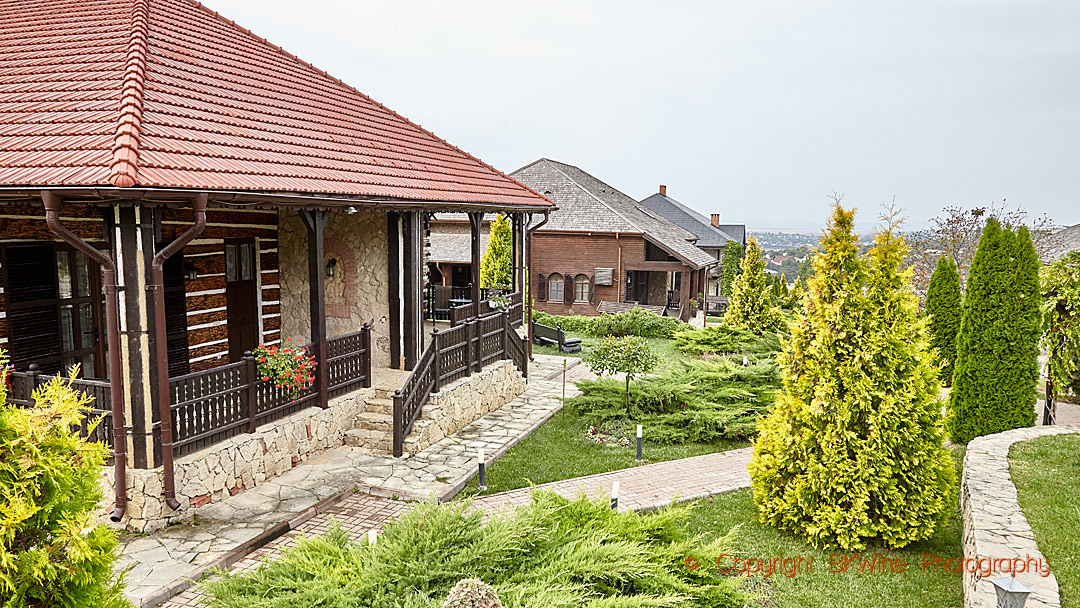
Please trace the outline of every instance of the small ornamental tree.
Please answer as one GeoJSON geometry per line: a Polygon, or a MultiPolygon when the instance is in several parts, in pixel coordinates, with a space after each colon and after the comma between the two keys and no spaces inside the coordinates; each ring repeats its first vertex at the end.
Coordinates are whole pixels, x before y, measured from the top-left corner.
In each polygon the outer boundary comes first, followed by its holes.
{"type": "Polygon", "coordinates": [[[744,252],[743,245],[736,241],[728,241],[724,248],[721,261],[720,292],[721,296],[726,297],[730,296],[733,284],[738,273],[740,261],[744,252]]]}
{"type": "Polygon", "coordinates": [[[624,336],[618,337],[610,336],[602,339],[600,343],[589,350],[584,358],[586,363],[593,372],[601,376],[621,373],[625,374],[625,391],[627,416],[631,417],[630,402],[630,383],[634,377],[651,371],[657,365],[657,359],[650,349],[646,340],[637,336],[624,336]]]}
{"type": "Polygon", "coordinates": [[[491,222],[487,248],[481,260],[480,281],[483,288],[509,288],[512,284],[513,277],[512,246],[512,229],[507,216],[500,214],[491,222]]]}
{"type": "Polygon", "coordinates": [[[957,342],[957,352],[952,389],[948,404],[947,426],[951,439],[957,443],[965,443],[980,436],[1032,425],[1035,419],[1035,410],[1041,318],[1037,257],[1027,229],[1021,226],[1017,232],[1003,226],[992,216],[988,220],[971,265],[964,296],[962,320],[957,342]]]}
{"type": "Polygon", "coordinates": [[[1043,310],[1043,324],[1045,331],[1042,343],[1048,354],[1047,374],[1050,384],[1048,398],[1065,395],[1070,392],[1080,395],[1080,251],[1073,251],[1042,269],[1042,290],[1045,295],[1043,310]]]}
{"type": "Polygon", "coordinates": [[[771,292],[765,274],[765,262],[762,256],[762,252],[755,239],[751,238],[747,245],[745,255],[740,263],[740,272],[735,280],[727,309],[723,318],[724,324],[744,328],[757,333],[768,331],[778,332],[783,326],[783,317],[781,311],[773,304],[771,292]]]}
{"type": "Polygon", "coordinates": [[[931,345],[937,352],[941,364],[943,384],[951,386],[955,360],[957,335],[960,329],[961,311],[960,277],[955,264],[950,258],[942,256],[939,260],[930,281],[925,303],[931,337],[931,345]]]}
{"type": "Polygon", "coordinates": [[[760,422],[749,471],[761,521],[804,538],[814,546],[860,550],[870,541],[896,549],[931,536],[952,504],[955,473],[949,452],[944,448],[938,373],[931,353],[924,320],[918,318],[916,297],[909,289],[910,275],[900,269],[905,247],[893,224],[880,231],[868,256],[860,258],[854,230],[854,213],[837,204],[822,241],[802,308],[790,326],[792,334],[778,358],[783,371],[783,387],[768,415],[760,422]]]}
{"type": "MultiPolygon", "coordinates": [[[[6,404],[6,382],[0,382],[0,605],[14,608],[43,606],[78,608],[116,608],[129,606],[123,594],[122,578],[113,571],[119,555],[116,535],[107,525],[94,523],[93,513],[102,495],[99,476],[108,451],[104,444],[88,442],[71,430],[81,423],[90,400],[85,393],[72,389],[69,379],[57,377],[34,390],[35,407],[24,408],[6,404]]],[[[75,366],[71,378],[78,374],[75,366]]]]}

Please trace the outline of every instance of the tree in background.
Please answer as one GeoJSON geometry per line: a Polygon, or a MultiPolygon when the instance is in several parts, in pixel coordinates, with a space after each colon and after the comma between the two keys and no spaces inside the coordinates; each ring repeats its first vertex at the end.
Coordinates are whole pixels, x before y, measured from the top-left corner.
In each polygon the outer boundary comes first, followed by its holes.
{"type": "Polygon", "coordinates": [[[854,212],[841,208],[838,199],[815,261],[815,275],[809,280],[803,308],[790,327],[793,334],[779,357],[784,385],[768,415],[761,422],[749,471],[761,521],[800,536],[816,546],[858,550],[875,541],[896,549],[931,536],[952,505],[955,474],[950,453],[944,448],[938,373],[929,346],[925,322],[918,317],[918,301],[909,288],[910,274],[900,270],[905,248],[892,214],[889,225],[878,233],[872,251],[860,258],[854,228],[854,212]]]}
{"type": "Polygon", "coordinates": [[[1048,353],[1047,372],[1048,382],[1047,399],[1059,398],[1069,394],[1080,395],[1080,251],[1073,251],[1043,268],[1041,279],[1045,299],[1043,309],[1043,325],[1045,329],[1042,344],[1048,353]]]}
{"type": "Polygon", "coordinates": [[[956,343],[961,321],[961,303],[960,278],[954,262],[950,258],[942,256],[939,260],[930,281],[926,299],[925,310],[928,317],[931,337],[931,345],[938,354],[941,365],[943,383],[947,386],[951,386],[956,354],[956,343]]]}
{"type": "Polygon", "coordinates": [[[741,258],[743,257],[744,251],[743,247],[738,241],[728,241],[723,251],[721,264],[720,291],[720,295],[724,297],[730,296],[733,284],[738,273],[741,258]]]}
{"type": "Polygon", "coordinates": [[[584,359],[590,370],[600,376],[624,373],[627,417],[631,417],[630,401],[630,383],[634,377],[651,371],[656,365],[658,360],[651,350],[646,339],[638,336],[608,336],[586,352],[584,359]]]}
{"type": "Polygon", "coordinates": [[[481,260],[481,288],[509,288],[513,283],[512,240],[512,229],[506,215],[498,214],[491,223],[487,248],[481,260]]]}
{"type": "Polygon", "coordinates": [[[965,289],[952,390],[949,398],[947,425],[951,439],[957,443],[965,443],[979,436],[1032,425],[1035,418],[1036,389],[1039,376],[1038,363],[1041,318],[1038,273],[1039,263],[1027,228],[1022,226],[1017,231],[1004,227],[992,216],[987,222],[973,260],[965,289]]]}
{"type": "Polygon", "coordinates": [[[729,303],[723,318],[725,324],[744,328],[759,334],[766,331],[779,331],[784,323],[782,314],[772,301],[772,296],[765,273],[765,262],[762,256],[762,251],[754,238],[749,238],[745,254],[740,263],[740,271],[733,285],[729,303]]]}
{"type": "Polygon", "coordinates": [[[35,407],[23,408],[6,403],[6,382],[0,381],[0,594],[2,606],[35,606],[115,608],[129,606],[122,592],[122,579],[112,570],[118,557],[116,534],[106,525],[94,523],[93,514],[102,495],[99,476],[108,450],[103,444],[88,442],[73,431],[82,421],[90,397],[72,388],[69,380],[57,377],[34,390],[35,407]]]}

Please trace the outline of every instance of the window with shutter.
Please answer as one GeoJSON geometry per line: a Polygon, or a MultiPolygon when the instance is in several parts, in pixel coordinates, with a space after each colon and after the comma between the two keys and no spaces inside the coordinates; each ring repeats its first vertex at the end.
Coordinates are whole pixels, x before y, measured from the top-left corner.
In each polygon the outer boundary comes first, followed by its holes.
{"type": "Polygon", "coordinates": [[[537,278],[536,300],[542,302],[547,301],[548,290],[547,283],[547,278],[543,273],[538,273],[537,278]]]}
{"type": "Polygon", "coordinates": [[[552,302],[559,302],[564,301],[564,280],[562,275],[558,273],[554,273],[548,276],[548,300],[552,302]]]}
{"type": "Polygon", "coordinates": [[[589,277],[583,274],[578,274],[574,279],[574,302],[587,302],[591,301],[591,281],[589,277]]]}

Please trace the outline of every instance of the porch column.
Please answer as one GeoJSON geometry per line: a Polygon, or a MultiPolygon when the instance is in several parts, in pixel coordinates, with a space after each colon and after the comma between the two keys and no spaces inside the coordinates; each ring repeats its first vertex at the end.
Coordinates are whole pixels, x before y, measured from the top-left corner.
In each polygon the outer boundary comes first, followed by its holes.
{"type": "Polygon", "coordinates": [[[422,237],[422,218],[418,212],[404,212],[400,214],[402,242],[401,276],[403,317],[402,335],[404,366],[405,370],[412,370],[418,360],[422,343],[422,325],[423,283],[422,279],[423,267],[422,258],[423,254],[422,237]]]}
{"type": "Polygon", "coordinates": [[[484,212],[468,212],[470,224],[471,236],[471,256],[470,260],[471,266],[471,278],[472,282],[471,291],[471,298],[476,311],[479,312],[480,294],[480,263],[482,255],[480,249],[480,234],[484,212]]]}
{"type": "Polygon", "coordinates": [[[388,269],[388,299],[390,343],[390,369],[402,369],[402,355],[401,324],[402,315],[401,248],[401,229],[400,214],[396,212],[387,212],[388,269]]]}
{"type": "Polygon", "coordinates": [[[324,263],[324,234],[329,210],[300,210],[300,216],[308,230],[309,303],[310,301],[311,343],[317,363],[315,378],[315,386],[318,396],[318,405],[323,408],[328,407],[328,380],[326,338],[325,276],[324,263]]]}
{"type": "Polygon", "coordinates": [[[684,321],[689,321],[689,304],[691,287],[690,283],[693,272],[688,269],[681,271],[680,286],[680,314],[679,318],[684,321]]]}
{"type": "Polygon", "coordinates": [[[117,278],[120,285],[120,310],[121,358],[126,372],[124,398],[125,418],[130,428],[128,457],[130,465],[136,468],[154,468],[160,464],[160,439],[157,435],[159,418],[155,390],[158,371],[152,362],[155,345],[151,324],[153,311],[152,293],[148,292],[151,263],[155,252],[155,236],[153,210],[137,205],[129,207],[113,206],[112,237],[113,255],[118,267],[117,278]]]}
{"type": "Polygon", "coordinates": [[[513,213],[511,216],[512,238],[512,280],[511,291],[516,292],[520,291],[524,282],[522,279],[522,271],[523,267],[521,254],[522,252],[522,232],[521,228],[522,218],[522,213],[513,213]]]}

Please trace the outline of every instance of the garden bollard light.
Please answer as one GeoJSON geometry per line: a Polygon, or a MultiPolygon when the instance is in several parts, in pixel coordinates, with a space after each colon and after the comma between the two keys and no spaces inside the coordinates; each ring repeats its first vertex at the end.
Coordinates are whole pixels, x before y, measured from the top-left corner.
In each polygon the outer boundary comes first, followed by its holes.
{"type": "Polygon", "coordinates": [[[745,354],[743,357],[743,367],[748,366],[748,358],[745,354]]]}
{"type": "Polygon", "coordinates": [[[562,398],[565,402],[566,396],[565,397],[566,389],[566,379],[567,361],[565,357],[563,360],[562,383],[562,398]]]}
{"type": "Polygon", "coordinates": [[[1011,576],[1004,576],[991,581],[995,588],[997,599],[996,608],[1024,608],[1028,596],[1032,594],[1032,590],[1015,578],[1015,573],[1011,576]]]}
{"type": "Polygon", "coordinates": [[[373,546],[377,543],[378,532],[375,528],[369,529],[367,534],[368,540],[368,545],[373,546]]]}
{"type": "Polygon", "coordinates": [[[643,438],[642,425],[638,424],[637,427],[637,461],[640,462],[643,460],[643,438]]]}
{"type": "Polygon", "coordinates": [[[620,482],[616,480],[612,482],[611,491],[611,509],[618,509],[618,499],[620,486],[620,482]]]}
{"type": "Polygon", "coordinates": [[[478,448],[477,453],[479,476],[479,487],[481,491],[487,491],[486,480],[486,469],[484,452],[482,448],[478,448]]]}

